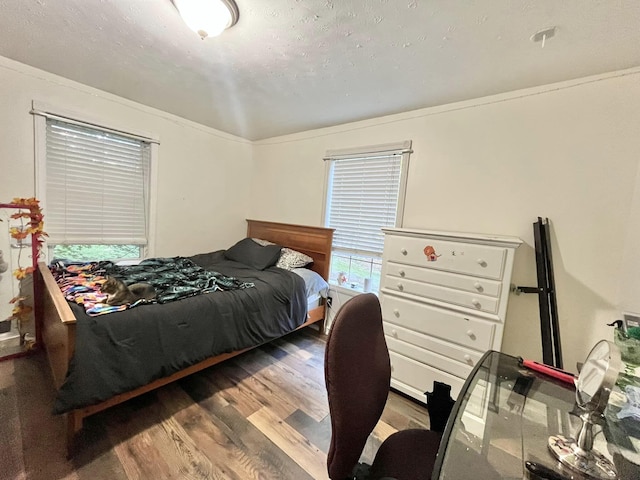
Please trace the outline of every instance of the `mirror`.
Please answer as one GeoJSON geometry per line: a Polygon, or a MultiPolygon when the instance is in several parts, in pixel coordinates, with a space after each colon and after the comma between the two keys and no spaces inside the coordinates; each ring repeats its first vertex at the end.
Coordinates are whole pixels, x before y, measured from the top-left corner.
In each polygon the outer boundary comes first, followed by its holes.
{"type": "Polygon", "coordinates": [[[621,358],[619,350],[615,344],[604,340],[597,343],[593,348],[587,357],[579,376],[576,386],[576,397],[578,406],[585,410],[597,411],[601,414],[606,407],[610,393],[616,381],[619,372],[621,368],[621,358]]]}
{"type": "Polygon", "coordinates": [[[607,405],[608,399],[622,365],[620,351],[614,343],[604,340],[596,344],[588,355],[579,375],[576,385],[576,401],[583,413],[579,416],[583,423],[575,438],[568,439],[561,435],[554,435],[549,438],[548,447],[554,455],[561,463],[590,477],[597,479],[618,479],[614,464],[593,448],[593,428],[600,420],[607,405]]]}

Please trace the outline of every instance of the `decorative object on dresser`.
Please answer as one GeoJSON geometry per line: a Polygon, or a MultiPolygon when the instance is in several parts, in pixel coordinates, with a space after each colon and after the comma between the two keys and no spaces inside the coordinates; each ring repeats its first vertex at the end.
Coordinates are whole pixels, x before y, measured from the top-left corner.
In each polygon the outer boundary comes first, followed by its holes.
{"type": "Polygon", "coordinates": [[[468,374],[487,349],[500,350],[504,328],[515,250],[522,242],[518,237],[398,228],[383,228],[385,236],[380,296],[386,337],[392,364],[391,387],[422,402],[426,391],[437,381],[451,386],[451,396],[456,398],[468,374]]]}

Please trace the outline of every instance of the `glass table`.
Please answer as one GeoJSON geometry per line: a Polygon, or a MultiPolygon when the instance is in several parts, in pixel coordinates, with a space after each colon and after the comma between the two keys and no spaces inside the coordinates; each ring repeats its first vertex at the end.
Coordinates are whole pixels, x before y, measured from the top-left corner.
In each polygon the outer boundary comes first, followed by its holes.
{"type": "MultiPolygon", "coordinates": [[[[561,465],[548,449],[549,436],[559,434],[574,438],[580,426],[579,411],[575,403],[575,390],[573,386],[520,366],[517,358],[490,350],[480,360],[466,381],[455,405],[444,433],[432,478],[441,480],[530,479],[538,478],[525,469],[525,461],[530,461],[551,469],[569,479],[579,480],[587,478],[561,465]]],[[[640,480],[640,422],[627,419],[620,421],[616,415],[621,406],[614,403],[624,401],[624,396],[619,392],[613,391],[602,422],[596,429],[594,448],[613,461],[622,480],[640,480]]]]}

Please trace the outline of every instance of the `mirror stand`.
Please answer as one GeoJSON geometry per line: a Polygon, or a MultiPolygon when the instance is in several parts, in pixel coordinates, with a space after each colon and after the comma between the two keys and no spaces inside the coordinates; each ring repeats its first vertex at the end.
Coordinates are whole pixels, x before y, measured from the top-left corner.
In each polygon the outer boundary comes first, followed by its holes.
{"type": "Polygon", "coordinates": [[[576,436],[578,439],[568,438],[561,435],[556,435],[549,437],[548,446],[553,455],[564,465],[570,468],[578,471],[592,478],[606,480],[613,480],[617,479],[617,473],[615,467],[611,461],[598,451],[593,449],[593,426],[598,423],[598,418],[594,418],[594,412],[585,412],[580,416],[582,424],[576,436]]]}
{"type": "Polygon", "coordinates": [[[576,435],[576,439],[557,435],[549,437],[548,448],[560,463],[589,477],[600,480],[614,480],[618,478],[614,464],[601,453],[593,449],[594,437],[593,429],[596,424],[600,423],[609,398],[610,393],[614,385],[621,367],[621,361],[620,352],[617,346],[611,342],[603,340],[597,343],[587,357],[576,383],[576,402],[582,411],[580,417],[582,424],[576,435]]]}

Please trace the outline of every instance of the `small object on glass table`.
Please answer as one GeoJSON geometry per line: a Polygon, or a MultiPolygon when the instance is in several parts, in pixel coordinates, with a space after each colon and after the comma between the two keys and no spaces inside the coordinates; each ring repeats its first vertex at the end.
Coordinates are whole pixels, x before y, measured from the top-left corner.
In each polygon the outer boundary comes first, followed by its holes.
{"type": "Polygon", "coordinates": [[[525,360],[519,357],[519,363],[526,368],[539,372],[566,383],[573,385],[575,385],[576,377],[571,373],[561,369],[548,365],[544,364],[531,360],[525,360]]]}
{"type": "Polygon", "coordinates": [[[551,480],[570,480],[570,478],[550,468],[536,462],[526,461],[525,465],[528,471],[532,473],[536,476],[542,479],[551,480]]]}

